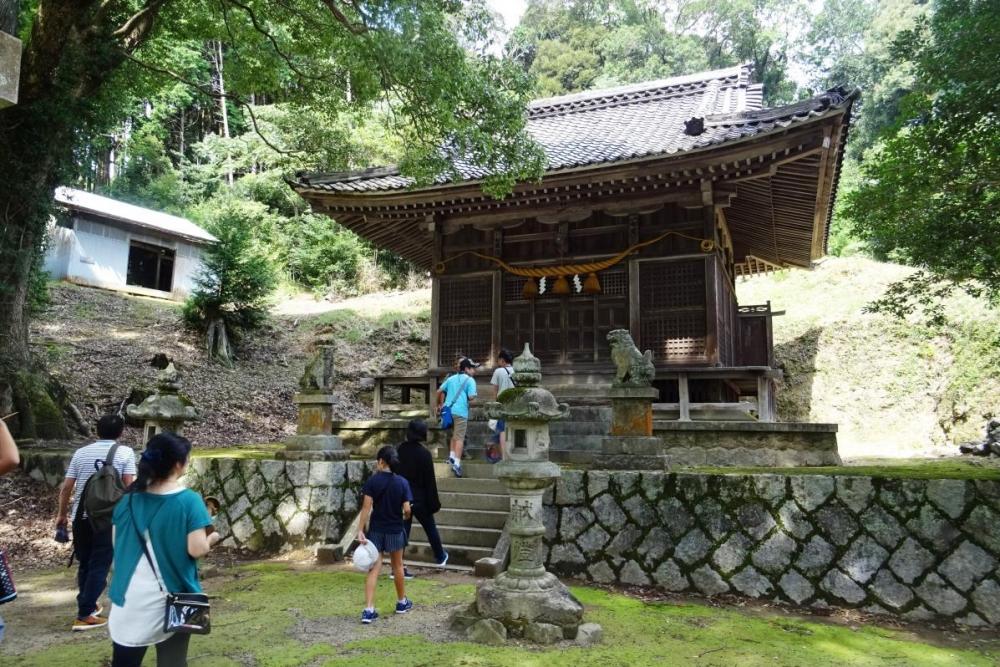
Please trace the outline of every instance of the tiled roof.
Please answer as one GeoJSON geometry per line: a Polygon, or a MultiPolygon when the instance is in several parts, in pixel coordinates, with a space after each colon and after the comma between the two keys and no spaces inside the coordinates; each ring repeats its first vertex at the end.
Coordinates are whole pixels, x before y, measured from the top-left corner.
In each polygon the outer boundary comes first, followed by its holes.
{"type": "MultiPolygon", "coordinates": [[[[547,159],[547,172],[679,153],[725,143],[764,133],[838,109],[847,100],[843,90],[833,91],[795,104],[762,110],[762,86],[749,83],[750,65],[743,65],[703,73],[537,100],[529,104],[527,130],[543,149],[547,159]],[[693,119],[702,119],[692,124],[687,123],[693,119]]],[[[302,188],[342,193],[378,192],[405,189],[414,183],[392,166],[358,171],[323,174],[299,174],[295,185],[302,188]]],[[[459,176],[443,175],[436,180],[436,185],[481,179],[488,175],[485,169],[458,160],[456,166],[459,176]]]]}
{"type": "Polygon", "coordinates": [[[84,191],[66,187],[58,187],[55,192],[55,201],[67,208],[100,217],[127,223],[156,231],[167,236],[184,238],[199,243],[214,243],[217,239],[201,227],[184,218],[141,207],[84,191]]]}

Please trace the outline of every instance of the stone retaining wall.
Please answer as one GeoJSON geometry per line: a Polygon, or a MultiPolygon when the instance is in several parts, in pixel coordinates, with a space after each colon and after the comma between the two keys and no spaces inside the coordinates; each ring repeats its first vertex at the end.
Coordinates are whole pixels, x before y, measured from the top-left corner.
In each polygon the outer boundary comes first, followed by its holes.
{"type": "Polygon", "coordinates": [[[596,582],[658,587],[673,592],[690,592],[711,596],[725,593],[779,600],[802,606],[855,608],[917,620],[944,617],[968,625],[1000,625],[1000,481],[924,480],[812,475],[712,475],[565,470],[546,509],[546,563],[553,572],[596,582]]]}
{"type": "Polygon", "coordinates": [[[215,520],[217,529],[223,537],[222,545],[253,551],[275,551],[285,548],[338,540],[359,511],[360,487],[370,473],[370,464],[362,461],[319,462],[240,459],[225,458],[193,458],[183,482],[203,495],[217,497],[222,506],[215,520]]]}

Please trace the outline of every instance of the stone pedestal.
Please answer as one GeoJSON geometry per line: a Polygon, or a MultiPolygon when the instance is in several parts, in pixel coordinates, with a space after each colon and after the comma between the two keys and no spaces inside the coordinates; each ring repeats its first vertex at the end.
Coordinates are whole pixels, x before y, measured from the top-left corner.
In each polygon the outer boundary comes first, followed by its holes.
{"type": "Polygon", "coordinates": [[[335,374],[334,363],[334,347],[328,339],[321,338],[316,347],[316,352],[307,364],[299,382],[300,391],[293,398],[298,407],[298,416],[296,434],[285,440],[285,450],[276,453],[277,459],[321,461],[340,460],[348,458],[349,453],[343,446],[341,438],[332,433],[334,420],[333,409],[336,399],[332,392],[335,374]]]}
{"type": "Polygon", "coordinates": [[[19,39],[0,30],[0,109],[16,104],[18,99],[20,64],[22,45],[19,39]]]}
{"type": "Polygon", "coordinates": [[[348,458],[348,451],[344,448],[340,437],[332,434],[333,408],[335,397],[329,394],[315,394],[299,393],[293,398],[298,407],[297,434],[285,440],[285,449],[276,453],[276,458],[288,460],[340,460],[348,458]]]}
{"type": "Polygon", "coordinates": [[[668,457],[664,454],[662,440],[652,435],[652,404],[659,396],[659,391],[651,387],[614,386],[608,391],[612,404],[612,422],[609,435],[603,440],[601,453],[595,457],[594,466],[601,469],[664,470],[668,469],[668,457]]]}
{"type": "Polygon", "coordinates": [[[659,397],[659,391],[652,387],[617,387],[613,386],[609,391],[608,395],[612,403],[612,420],[610,435],[615,436],[652,436],[653,423],[652,418],[652,403],[659,397]]]}

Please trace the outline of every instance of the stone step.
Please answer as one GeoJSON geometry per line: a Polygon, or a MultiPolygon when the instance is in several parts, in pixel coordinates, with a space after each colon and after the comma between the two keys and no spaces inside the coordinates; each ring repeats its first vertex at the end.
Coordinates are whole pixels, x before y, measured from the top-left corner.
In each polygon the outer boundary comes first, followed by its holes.
{"type": "Polygon", "coordinates": [[[485,478],[470,478],[442,477],[437,479],[437,484],[439,492],[446,491],[465,493],[491,494],[498,495],[507,495],[507,488],[498,480],[485,478]]]}
{"type": "Polygon", "coordinates": [[[469,493],[441,491],[439,497],[443,508],[451,508],[461,510],[473,510],[505,512],[509,510],[510,501],[507,495],[477,493],[469,493]]]}
{"type": "MultiPolygon", "coordinates": [[[[483,461],[483,456],[480,450],[479,460],[473,460],[471,453],[469,459],[464,459],[462,464],[463,470],[463,478],[470,479],[495,479],[495,473],[494,464],[483,461]]],[[[454,476],[450,466],[447,462],[443,460],[435,461],[435,469],[436,477],[440,478],[453,478],[454,476]]],[[[443,452],[443,457],[447,457],[447,452],[443,452]]]]}
{"type": "MultiPolygon", "coordinates": [[[[450,545],[481,547],[492,550],[496,546],[502,531],[498,529],[488,528],[476,528],[439,525],[437,527],[446,551],[450,545]]],[[[411,530],[411,540],[419,542],[427,542],[427,537],[419,523],[413,523],[411,530]]]]}
{"type": "Polygon", "coordinates": [[[456,507],[443,507],[434,517],[437,524],[458,527],[482,528],[502,530],[508,515],[507,509],[491,511],[472,508],[468,509],[456,507]]]}
{"type": "MultiPolygon", "coordinates": [[[[453,545],[445,542],[444,547],[449,556],[448,566],[457,565],[455,566],[473,567],[476,560],[486,557],[492,557],[493,547],[482,547],[463,545],[453,545]]],[[[423,564],[429,564],[434,563],[433,551],[427,541],[411,540],[404,552],[404,559],[423,564]]]]}

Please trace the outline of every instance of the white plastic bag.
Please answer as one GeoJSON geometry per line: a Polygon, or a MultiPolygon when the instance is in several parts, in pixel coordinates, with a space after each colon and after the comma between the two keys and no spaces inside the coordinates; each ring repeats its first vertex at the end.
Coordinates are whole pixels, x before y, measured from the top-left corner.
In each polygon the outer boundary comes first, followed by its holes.
{"type": "Polygon", "coordinates": [[[362,572],[367,572],[373,567],[380,555],[374,544],[370,540],[363,543],[359,544],[353,553],[352,559],[353,567],[362,572]]]}

